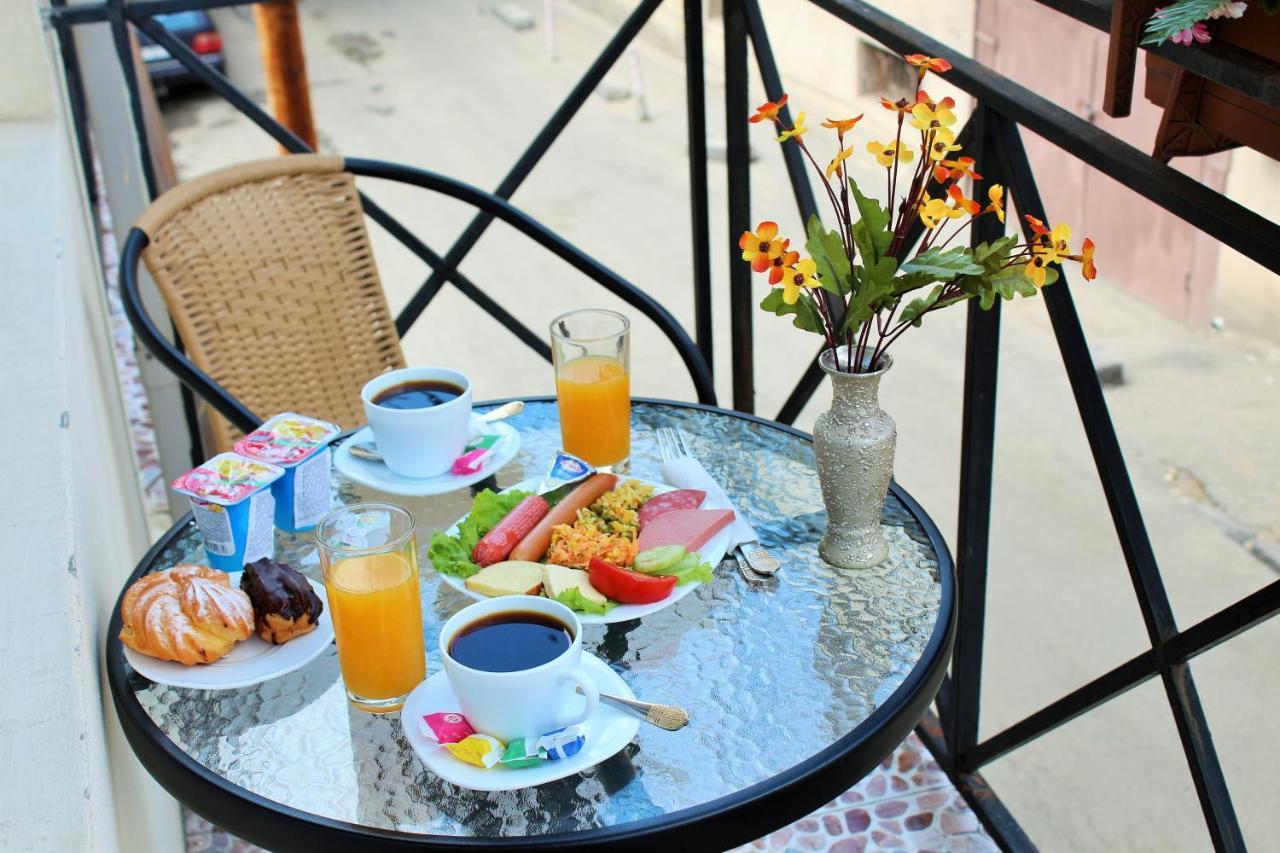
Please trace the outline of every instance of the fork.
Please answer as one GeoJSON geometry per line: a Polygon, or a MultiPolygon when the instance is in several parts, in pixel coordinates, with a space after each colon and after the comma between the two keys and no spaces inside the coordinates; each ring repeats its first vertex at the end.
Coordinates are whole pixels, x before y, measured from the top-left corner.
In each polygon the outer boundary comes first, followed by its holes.
{"type": "MultiPolygon", "coordinates": [[[[758,580],[773,576],[780,567],[779,561],[768,552],[756,539],[738,543],[733,554],[746,580],[758,580]]],[[[681,428],[660,427],[655,432],[660,455],[664,463],[686,458],[694,459],[681,428]]]]}

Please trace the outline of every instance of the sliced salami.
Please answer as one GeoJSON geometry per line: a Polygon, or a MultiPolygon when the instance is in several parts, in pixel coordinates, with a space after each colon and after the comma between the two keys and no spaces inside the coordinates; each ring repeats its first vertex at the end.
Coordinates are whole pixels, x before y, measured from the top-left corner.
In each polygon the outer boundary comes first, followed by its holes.
{"type": "Polygon", "coordinates": [[[673,510],[696,509],[701,505],[706,496],[704,491],[692,489],[680,489],[655,496],[641,506],[638,512],[638,525],[642,528],[649,522],[661,515],[673,510]]]}

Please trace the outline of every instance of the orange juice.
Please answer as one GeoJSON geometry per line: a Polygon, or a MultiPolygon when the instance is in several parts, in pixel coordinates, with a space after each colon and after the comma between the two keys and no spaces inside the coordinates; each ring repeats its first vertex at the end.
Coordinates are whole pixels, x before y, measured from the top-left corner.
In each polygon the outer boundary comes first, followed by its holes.
{"type": "MultiPolygon", "coordinates": [[[[349,693],[367,700],[392,700],[404,697],[425,678],[425,653],[415,548],[411,542],[406,548],[393,552],[343,559],[332,567],[326,578],[326,587],[334,626],[342,677],[349,693]]],[[[377,711],[390,711],[400,707],[378,703],[377,711]]]]}
{"type": "Polygon", "coordinates": [[[609,356],[585,355],[558,365],[556,383],[564,449],[596,466],[612,465],[627,459],[630,449],[630,409],[629,376],[624,363],[609,356]]]}

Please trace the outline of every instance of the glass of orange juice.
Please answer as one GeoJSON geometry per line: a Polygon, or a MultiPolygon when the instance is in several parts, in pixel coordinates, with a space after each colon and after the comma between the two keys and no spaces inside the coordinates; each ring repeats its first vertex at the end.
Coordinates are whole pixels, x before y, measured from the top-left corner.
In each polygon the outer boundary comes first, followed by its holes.
{"type": "Polygon", "coordinates": [[[426,663],[414,523],[406,509],[389,503],[363,503],[337,509],[324,518],[317,527],[317,539],[343,680],[349,700],[359,709],[380,714],[400,710],[408,694],[426,677],[426,663]]]}
{"type": "Polygon", "coordinates": [[[551,322],[551,336],[563,449],[597,467],[625,473],[629,464],[630,441],[629,320],[621,314],[604,309],[588,309],[565,313],[551,322]]]}

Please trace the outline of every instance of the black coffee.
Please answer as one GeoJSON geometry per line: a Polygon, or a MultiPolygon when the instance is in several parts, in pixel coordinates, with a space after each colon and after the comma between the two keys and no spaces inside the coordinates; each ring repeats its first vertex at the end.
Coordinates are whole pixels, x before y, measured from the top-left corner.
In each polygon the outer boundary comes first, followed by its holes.
{"type": "Polygon", "coordinates": [[[376,405],[393,409],[418,409],[434,407],[455,399],[463,394],[463,389],[452,383],[441,380],[413,380],[388,387],[379,393],[372,399],[376,405]]]}
{"type": "Polygon", "coordinates": [[[472,669],[490,672],[514,672],[533,668],[552,661],[569,649],[573,636],[569,627],[554,617],[542,613],[526,611],[508,611],[483,617],[465,626],[456,633],[449,646],[449,655],[457,662],[472,669]]]}

